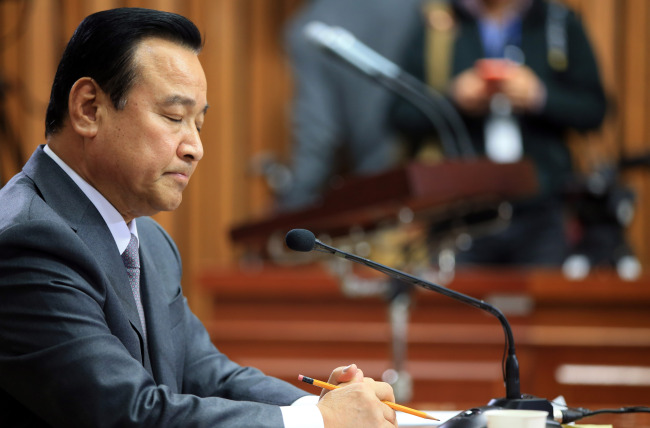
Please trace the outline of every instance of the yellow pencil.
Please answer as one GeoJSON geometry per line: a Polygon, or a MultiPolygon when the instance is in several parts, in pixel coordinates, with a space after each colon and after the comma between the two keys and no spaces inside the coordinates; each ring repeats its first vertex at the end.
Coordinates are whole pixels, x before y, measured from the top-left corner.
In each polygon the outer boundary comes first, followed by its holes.
{"type": "MultiPolygon", "coordinates": [[[[393,409],[399,411],[423,418],[433,420],[440,420],[431,416],[424,412],[420,411],[398,404],[388,401],[381,401],[393,409]]],[[[331,390],[339,388],[339,386],[305,376],[299,374],[298,380],[326,389],[331,390]]]]}

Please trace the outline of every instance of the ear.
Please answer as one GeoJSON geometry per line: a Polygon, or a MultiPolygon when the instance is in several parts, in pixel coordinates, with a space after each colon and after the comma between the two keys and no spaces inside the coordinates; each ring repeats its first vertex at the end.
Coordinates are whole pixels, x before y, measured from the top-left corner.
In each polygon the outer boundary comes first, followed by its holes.
{"type": "Polygon", "coordinates": [[[102,91],[94,80],[88,77],[82,77],[74,83],[69,93],[68,108],[71,125],[75,132],[84,137],[92,138],[97,134],[99,122],[97,113],[104,98],[102,91]]]}

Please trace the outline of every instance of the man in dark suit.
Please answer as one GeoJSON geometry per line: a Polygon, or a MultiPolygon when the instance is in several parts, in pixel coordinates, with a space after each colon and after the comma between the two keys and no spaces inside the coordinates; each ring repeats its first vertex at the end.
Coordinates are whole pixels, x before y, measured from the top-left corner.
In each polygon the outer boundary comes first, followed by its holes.
{"type": "Polygon", "coordinates": [[[175,427],[223,426],[240,427],[324,426],[329,427],[395,426],[395,413],[379,400],[394,400],[390,386],[367,379],[355,365],[334,370],[329,381],[344,386],[325,395],[318,401],[297,388],[252,368],[239,366],[217,350],[197,318],[190,311],[180,285],[181,265],[178,249],[164,230],[147,216],[179,206],[182,193],[204,152],[199,134],[207,110],[206,79],[197,55],[203,43],[199,31],[189,20],[178,15],[143,9],[116,9],[91,15],[81,23],[65,50],[56,74],[46,118],[47,145],[39,147],[21,171],[0,192],[0,426],[175,427]],[[296,405],[313,398],[312,405],[296,405]]]}

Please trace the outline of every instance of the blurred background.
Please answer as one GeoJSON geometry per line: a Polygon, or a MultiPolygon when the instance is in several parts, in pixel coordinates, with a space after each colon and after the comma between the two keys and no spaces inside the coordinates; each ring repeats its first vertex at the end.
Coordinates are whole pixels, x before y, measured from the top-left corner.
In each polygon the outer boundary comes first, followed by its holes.
{"type": "MultiPolygon", "coordinates": [[[[0,186],[16,173],[38,145],[44,143],[44,117],[56,64],[67,40],[83,17],[98,10],[124,6],[155,8],[179,13],[193,19],[206,37],[200,58],[207,75],[210,110],[202,133],[205,155],[177,211],[155,216],[178,244],[184,263],[184,289],[193,309],[207,325],[218,347],[242,363],[255,365],[274,375],[293,380],[298,373],[324,378],[332,366],[357,362],[372,376],[398,382],[402,401],[434,408],[460,409],[483,404],[503,394],[500,367],[503,337],[499,324],[478,311],[429,292],[407,291],[373,273],[315,257],[288,253],[281,238],[291,228],[310,224],[297,208],[283,209],[280,200],[292,177],[291,163],[296,138],[294,101],[299,80],[289,54],[292,25],[319,15],[300,15],[328,0],[0,0],[0,186]]],[[[567,210],[574,210],[566,232],[577,242],[591,221],[613,224],[637,264],[627,276],[607,251],[585,271],[511,266],[456,270],[445,265],[445,249],[409,246],[433,232],[412,222],[414,206],[392,212],[371,228],[355,222],[353,213],[343,219],[346,230],[323,230],[321,237],[360,254],[418,274],[501,307],[513,324],[522,368],[522,391],[551,399],[563,394],[570,405],[596,407],[650,404],[650,280],[647,274],[650,263],[650,78],[650,3],[646,0],[567,0],[563,2],[580,14],[595,53],[609,105],[604,124],[596,131],[569,136],[577,173],[575,182],[567,188],[567,210]],[[428,268],[418,270],[413,254],[422,249],[428,268]]],[[[397,62],[408,35],[408,21],[421,10],[420,0],[404,1],[394,28],[385,16],[374,26],[372,4],[360,40],[372,47],[377,41],[392,42],[384,54],[397,62]]],[[[367,85],[368,109],[383,99],[376,84],[350,70],[352,82],[335,90],[367,85]]],[[[321,192],[345,188],[346,170],[334,172],[321,192]]],[[[385,166],[372,162],[355,172],[371,177],[385,166]]],[[[333,213],[346,212],[345,200],[338,200],[333,213]]],[[[341,121],[366,120],[364,111],[341,121]]],[[[615,426],[650,426],[624,420],[615,426]]],[[[324,22],[337,23],[335,15],[323,15],[324,22]]],[[[369,180],[368,192],[382,185],[369,180]]],[[[347,195],[353,202],[365,190],[347,195]]],[[[328,209],[319,204],[309,215],[328,209]]]]}

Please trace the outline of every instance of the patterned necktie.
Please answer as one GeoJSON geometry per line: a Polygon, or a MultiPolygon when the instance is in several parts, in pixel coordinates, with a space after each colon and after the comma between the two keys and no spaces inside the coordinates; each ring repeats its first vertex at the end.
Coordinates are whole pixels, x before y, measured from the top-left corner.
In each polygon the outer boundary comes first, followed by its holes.
{"type": "Polygon", "coordinates": [[[140,262],[138,245],[138,241],[135,235],[131,234],[131,239],[126,249],[122,254],[122,258],[126,268],[129,281],[135,300],[141,323],[145,339],[146,341],[146,327],[144,313],[141,301],[140,290],[140,262]]]}

